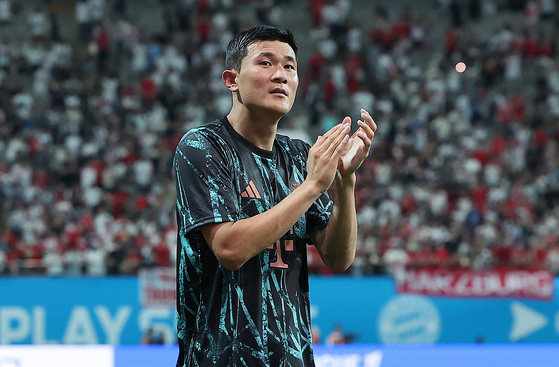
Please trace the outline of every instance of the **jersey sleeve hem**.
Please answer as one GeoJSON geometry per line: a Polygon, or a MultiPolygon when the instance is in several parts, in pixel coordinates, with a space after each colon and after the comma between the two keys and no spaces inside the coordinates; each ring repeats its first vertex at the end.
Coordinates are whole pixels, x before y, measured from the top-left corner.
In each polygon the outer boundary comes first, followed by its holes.
{"type": "Polygon", "coordinates": [[[209,224],[216,224],[235,221],[232,219],[228,219],[224,218],[220,219],[216,219],[215,217],[208,217],[195,221],[197,222],[190,225],[185,226],[185,234],[197,230],[202,226],[209,224]]]}

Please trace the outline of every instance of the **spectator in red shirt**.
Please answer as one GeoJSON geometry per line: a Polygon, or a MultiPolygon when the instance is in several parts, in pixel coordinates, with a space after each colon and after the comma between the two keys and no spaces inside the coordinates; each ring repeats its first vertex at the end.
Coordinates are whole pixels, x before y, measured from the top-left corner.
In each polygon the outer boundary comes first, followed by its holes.
{"type": "Polygon", "coordinates": [[[154,81],[153,80],[150,76],[146,74],[146,76],[141,80],[142,95],[144,103],[146,103],[150,104],[155,100],[156,94],[156,86],[154,81]]]}
{"type": "Polygon", "coordinates": [[[516,93],[509,102],[510,108],[512,112],[514,120],[518,122],[523,122],[525,118],[525,114],[526,106],[527,103],[525,98],[520,93],[516,93]]]}
{"type": "Polygon", "coordinates": [[[490,154],[494,157],[500,157],[503,152],[506,148],[507,146],[507,142],[503,136],[496,136],[492,141],[490,147],[490,154]]]}
{"type": "Polygon", "coordinates": [[[484,186],[480,185],[477,185],[472,191],[472,200],[474,204],[474,207],[483,213],[485,211],[487,202],[488,188],[484,186]]]}
{"type": "Polygon", "coordinates": [[[108,70],[108,63],[110,44],[110,37],[108,29],[104,24],[100,26],[96,27],[93,33],[93,38],[98,50],[97,57],[97,67],[100,73],[103,74],[108,70]]]}
{"type": "Polygon", "coordinates": [[[160,241],[157,245],[153,247],[152,251],[154,255],[154,264],[159,267],[168,267],[171,265],[170,262],[170,251],[168,247],[164,241],[160,241]]]}
{"type": "Polygon", "coordinates": [[[333,109],[335,106],[335,100],[337,88],[335,83],[331,76],[326,80],[326,81],[324,85],[323,99],[329,109],[333,109]]]}
{"type": "Polygon", "coordinates": [[[456,31],[454,28],[450,28],[446,31],[445,36],[445,46],[446,56],[449,57],[457,50],[458,44],[458,36],[456,31]]]}
{"type": "Polygon", "coordinates": [[[525,269],[532,268],[534,263],[533,254],[528,244],[524,242],[519,242],[513,247],[510,253],[510,262],[509,267],[517,269],[525,269]]]}
{"type": "Polygon", "coordinates": [[[129,198],[132,195],[124,189],[123,185],[120,185],[117,191],[113,192],[111,195],[112,214],[116,220],[124,214],[126,205],[129,198]]]}
{"type": "Polygon", "coordinates": [[[550,58],[555,55],[555,46],[553,42],[552,37],[550,34],[544,32],[540,32],[537,43],[536,48],[536,52],[538,57],[543,57],[550,58]]]}
{"type": "Polygon", "coordinates": [[[408,38],[410,34],[410,30],[411,28],[409,24],[410,20],[409,9],[406,9],[401,19],[397,23],[392,26],[391,31],[394,39],[398,42],[402,41],[408,38]]]}
{"type": "Polygon", "coordinates": [[[504,269],[509,268],[511,263],[511,259],[512,247],[505,245],[496,245],[491,248],[493,256],[493,267],[496,269],[504,269]]]}
{"type": "Polygon", "coordinates": [[[322,9],[324,5],[324,0],[311,0],[310,2],[309,11],[310,11],[313,24],[315,27],[320,25],[322,21],[322,9]]]}
{"type": "Polygon", "coordinates": [[[410,215],[417,210],[418,206],[416,201],[411,192],[407,192],[405,196],[401,199],[400,204],[401,211],[403,216],[408,216],[410,215]]]}
{"type": "Polygon", "coordinates": [[[431,251],[431,255],[433,259],[435,266],[442,267],[447,267],[450,263],[451,254],[450,252],[446,247],[444,243],[440,242],[435,244],[431,251]]]}
{"type": "Polygon", "coordinates": [[[200,42],[205,42],[209,39],[212,28],[211,19],[205,16],[199,18],[196,24],[196,29],[200,38],[200,42]]]}
{"type": "Polygon", "coordinates": [[[524,36],[524,40],[522,45],[522,49],[525,57],[529,59],[535,58],[536,57],[538,52],[536,40],[530,35],[528,31],[525,31],[524,36]]]}
{"type": "Polygon", "coordinates": [[[307,62],[308,68],[307,72],[312,82],[313,81],[318,80],[322,76],[324,69],[327,64],[327,60],[316,48],[315,51],[312,53],[307,62]]]}

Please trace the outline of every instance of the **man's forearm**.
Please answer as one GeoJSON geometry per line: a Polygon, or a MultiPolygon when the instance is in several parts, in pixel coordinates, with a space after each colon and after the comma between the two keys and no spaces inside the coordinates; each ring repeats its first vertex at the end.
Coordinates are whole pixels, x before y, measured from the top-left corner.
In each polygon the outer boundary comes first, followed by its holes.
{"type": "Polygon", "coordinates": [[[319,236],[315,245],[320,254],[322,259],[326,265],[336,272],[342,272],[348,269],[353,262],[355,255],[358,229],[357,224],[355,201],[355,173],[348,178],[342,179],[338,176],[335,181],[335,186],[336,190],[334,200],[334,208],[327,227],[319,236]]]}
{"type": "Polygon", "coordinates": [[[321,192],[312,183],[306,182],[271,209],[253,217],[234,222],[229,222],[209,225],[202,227],[202,232],[213,252],[224,267],[230,270],[235,270],[239,268],[247,261],[264,250],[285,234],[305,213],[313,202],[320,196],[321,192]]]}

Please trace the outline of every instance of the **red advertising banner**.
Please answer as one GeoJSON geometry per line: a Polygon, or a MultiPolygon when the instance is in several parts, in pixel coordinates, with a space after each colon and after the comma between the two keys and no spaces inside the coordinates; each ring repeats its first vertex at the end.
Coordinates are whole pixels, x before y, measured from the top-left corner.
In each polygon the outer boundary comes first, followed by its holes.
{"type": "Polygon", "coordinates": [[[176,305],[176,276],[174,268],[151,268],[147,269],[141,269],[138,274],[139,282],[139,292],[140,304],[144,307],[157,307],[174,308],[176,305]]]}
{"type": "Polygon", "coordinates": [[[547,270],[456,270],[423,268],[421,269],[404,270],[396,274],[396,292],[419,294],[434,296],[459,297],[502,297],[529,298],[545,300],[552,299],[554,292],[554,274],[547,270]]]}

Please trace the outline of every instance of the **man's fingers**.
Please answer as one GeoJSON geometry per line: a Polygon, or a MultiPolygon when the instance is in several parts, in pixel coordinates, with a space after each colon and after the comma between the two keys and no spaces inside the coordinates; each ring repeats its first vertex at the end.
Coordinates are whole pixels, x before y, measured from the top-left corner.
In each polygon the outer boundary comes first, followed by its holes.
{"type": "Polygon", "coordinates": [[[324,134],[322,135],[326,138],[327,138],[339,132],[339,128],[340,130],[343,126],[343,123],[340,123],[334,126],[324,134]]]}
{"type": "Polygon", "coordinates": [[[365,136],[367,139],[372,141],[375,135],[375,132],[365,123],[359,120],[358,125],[359,123],[359,129],[353,134],[356,135],[365,136]]]}
{"type": "MultiPolygon", "coordinates": [[[[349,138],[350,125],[344,122],[343,127],[343,128],[338,131],[335,135],[331,136],[331,141],[325,153],[329,156],[331,156],[336,153],[336,152],[346,137],[349,138]]],[[[345,143],[343,148],[345,149],[345,143]]]]}
{"type": "MultiPolygon", "coordinates": [[[[360,128],[356,133],[357,137],[363,142],[365,151],[367,157],[370,148],[372,144],[372,139],[365,131],[365,130],[360,128]]],[[[374,131],[373,133],[373,137],[374,135],[374,131]]]]}
{"type": "Polygon", "coordinates": [[[358,121],[358,125],[363,128],[371,140],[374,136],[374,132],[376,132],[377,128],[377,126],[369,112],[364,109],[361,109],[361,116],[363,119],[363,121],[358,121]]]}
{"type": "Polygon", "coordinates": [[[328,147],[332,142],[334,138],[340,134],[343,127],[343,125],[341,124],[337,124],[325,133],[317,138],[317,140],[314,145],[315,149],[317,149],[321,151],[328,149],[328,147]]]}
{"type": "Polygon", "coordinates": [[[342,157],[349,150],[350,144],[351,139],[349,134],[345,134],[347,135],[344,135],[342,141],[336,146],[334,151],[333,153],[333,157],[335,157],[338,159],[342,157]]]}
{"type": "Polygon", "coordinates": [[[342,122],[336,125],[329,130],[324,134],[322,135],[326,138],[330,137],[331,136],[339,134],[339,130],[345,128],[345,127],[347,124],[351,124],[351,120],[349,116],[346,116],[342,121],[342,122]]]}

